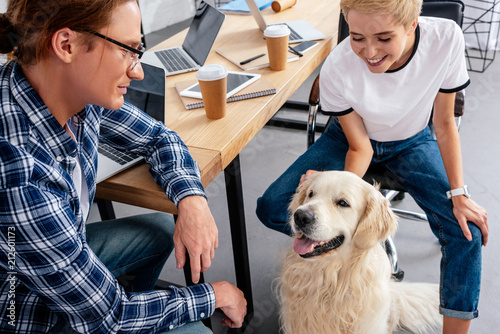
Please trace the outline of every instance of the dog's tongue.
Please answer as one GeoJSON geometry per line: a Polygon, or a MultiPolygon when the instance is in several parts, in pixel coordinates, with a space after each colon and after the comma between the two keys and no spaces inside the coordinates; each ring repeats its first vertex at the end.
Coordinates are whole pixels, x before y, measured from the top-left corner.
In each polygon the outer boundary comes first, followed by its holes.
{"type": "Polygon", "coordinates": [[[294,251],[300,255],[303,255],[308,253],[312,251],[312,249],[319,243],[317,242],[312,240],[304,236],[298,239],[295,239],[294,246],[294,251]]]}

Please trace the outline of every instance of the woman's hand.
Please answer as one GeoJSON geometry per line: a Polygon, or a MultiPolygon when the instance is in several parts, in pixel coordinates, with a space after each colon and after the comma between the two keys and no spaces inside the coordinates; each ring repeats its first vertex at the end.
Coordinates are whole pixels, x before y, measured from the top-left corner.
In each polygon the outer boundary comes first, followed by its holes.
{"type": "Polygon", "coordinates": [[[477,204],[476,202],[465,196],[452,196],[453,208],[453,212],[463,232],[465,237],[470,241],[472,240],[472,236],[469,228],[466,222],[470,221],[480,228],[483,238],[483,244],[485,247],[488,241],[489,229],[487,218],[487,213],[485,209],[477,204]]]}

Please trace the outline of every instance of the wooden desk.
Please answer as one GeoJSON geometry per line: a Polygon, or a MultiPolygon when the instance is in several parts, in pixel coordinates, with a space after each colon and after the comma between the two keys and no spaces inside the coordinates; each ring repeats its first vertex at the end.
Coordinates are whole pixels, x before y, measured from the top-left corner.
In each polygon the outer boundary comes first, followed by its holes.
{"type": "MultiPolygon", "coordinates": [[[[114,201],[168,213],[177,214],[177,209],[173,203],[167,198],[162,188],[155,181],[149,172],[149,165],[144,162],[112,177],[102,182],[97,185],[96,197],[102,199],[114,201]]],[[[197,162],[200,168],[202,185],[205,187],[222,171],[221,161],[219,152],[213,150],[191,147],[189,149],[193,157],[197,162]]]]}
{"type": "MultiPolygon", "coordinates": [[[[255,135],[327,56],[335,45],[339,14],[338,1],[332,0],[311,1],[305,0],[299,0],[295,6],[280,13],[274,13],[270,7],[262,11],[268,23],[280,22],[293,20],[298,18],[306,20],[317,28],[327,36],[318,46],[307,52],[297,61],[288,63],[287,70],[283,71],[271,71],[269,68],[251,71],[262,74],[278,89],[276,95],[232,103],[228,104],[227,116],[220,120],[207,120],[204,109],[185,110],[173,86],[175,82],[195,79],[195,72],[175,76],[167,77],[166,102],[166,124],[177,132],[189,147],[206,148],[221,152],[222,165],[224,169],[234,159],[255,135]],[[311,2],[317,7],[311,9],[311,2]]],[[[236,15],[227,15],[214,46],[212,50],[228,48],[236,42],[240,45],[242,40],[247,41],[251,44],[258,40],[265,46],[265,41],[261,32],[252,16],[236,15]]],[[[212,51],[205,64],[217,63],[224,65],[228,70],[241,70],[218,54],[212,51]]],[[[187,31],[183,31],[157,46],[153,49],[159,49],[170,46],[181,45],[187,31]]],[[[249,57],[254,53],[249,49],[249,57]]]]}
{"type": "MultiPolygon", "coordinates": [[[[199,166],[202,172],[202,182],[206,186],[223,170],[225,173],[237,284],[244,292],[248,302],[248,313],[253,313],[253,305],[248,258],[246,234],[239,162],[239,153],[271,118],[295,91],[328,55],[336,43],[339,13],[339,0],[319,0],[315,1],[299,0],[295,6],[280,13],[274,13],[270,7],[262,11],[268,23],[305,19],[327,36],[319,45],[306,53],[297,61],[289,63],[285,71],[274,72],[267,68],[256,71],[272,82],[277,90],[277,94],[228,104],[226,117],[219,120],[207,120],[204,109],[186,110],[173,86],[177,82],[195,79],[195,72],[167,77],[166,94],[165,122],[168,127],[176,131],[188,146],[199,166]]],[[[121,173],[99,184],[96,197],[176,214],[176,209],[147,172],[147,165],[143,164],[121,173]]],[[[263,41],[262,34],[252,16],[227,15],[216,41],[213,50],[233,45],[236,40],[263,41]]],[[[238,71],[237,67],[212,50],[205,64],[222,63],[227,69],[238,71]]],[[[151,49],[181,45],[187,32],[187,29],[151,49]]]]}

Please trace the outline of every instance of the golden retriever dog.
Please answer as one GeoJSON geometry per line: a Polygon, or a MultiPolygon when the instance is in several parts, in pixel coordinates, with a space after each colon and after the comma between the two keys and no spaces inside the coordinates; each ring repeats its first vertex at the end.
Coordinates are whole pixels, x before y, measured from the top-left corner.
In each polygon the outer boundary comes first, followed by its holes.
{"type": "Polygon", "coordinates": [[[381,242],[397,230],[397,220],[389,207],[389,203],[377,189],[354,174],[347,172],[333,172],[312,173],[300,186],[290,205],[291,218],[290,223],[295,239],[293,247],[286,256],[278,283],[278,296],[281,306],[280,317],[282,329],[286,334],[386,334],[400,328],[413,333],[423,333],[442,324],[442,317],[439,313],[439,293],[437,284],[395,282],[391,277],[391,266],[381,242]]]}

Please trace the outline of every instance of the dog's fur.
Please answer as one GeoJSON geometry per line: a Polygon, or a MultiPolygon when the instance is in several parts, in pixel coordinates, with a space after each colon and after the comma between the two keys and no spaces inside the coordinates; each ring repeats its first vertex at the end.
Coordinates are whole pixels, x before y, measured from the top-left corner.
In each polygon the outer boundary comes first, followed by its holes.
{"type": "Polygon", "coordinates": [[[278,295],[281,305],[280,319],[283,331],[288,334],[313,334],[317,333],[340,334],[381,334],[391,333],[399,327],[414,333],[422,333],[443,324],[439,311],[439,292],[436,284],[394,282],[391,278],[391,267],[381,242],[397,230],[397,220],[389,207],[389,203],[376,188],[350,172],[323,172],[311,175],[302,183],[293,199],[289,209],[292,215],[290,225],[297,238],[303,235],[309,239],[295,240],[296,245],[302,242],[302,246],[293,246],[302,254],[309,245],[311,250],[317,243],[304,245],[303,240],[311,240],[327,242],[340,236],[345,237],[331,244],[329,249],[318,255],[305,254],[305,258],[292,249],[285,258],[282,271],[278,281],[278,295]]]}

